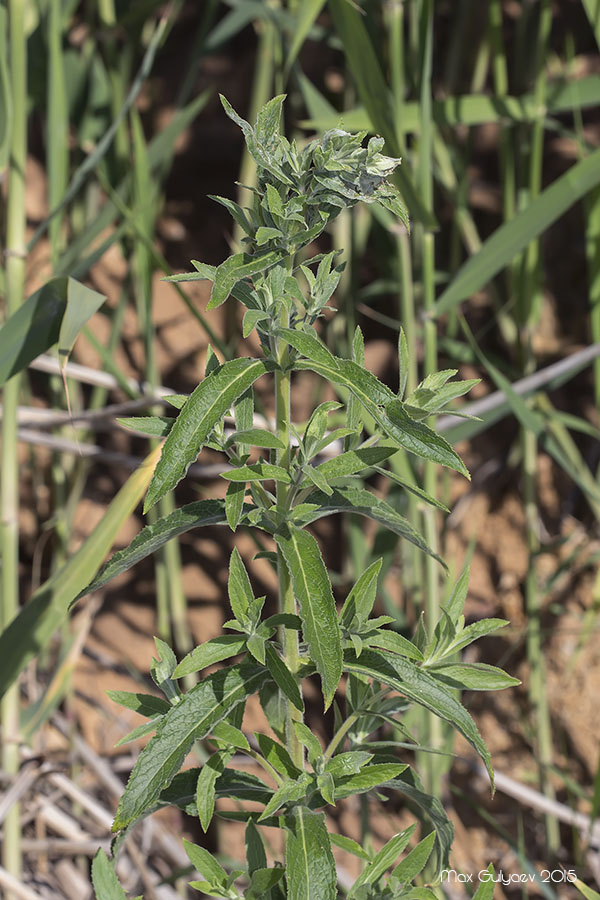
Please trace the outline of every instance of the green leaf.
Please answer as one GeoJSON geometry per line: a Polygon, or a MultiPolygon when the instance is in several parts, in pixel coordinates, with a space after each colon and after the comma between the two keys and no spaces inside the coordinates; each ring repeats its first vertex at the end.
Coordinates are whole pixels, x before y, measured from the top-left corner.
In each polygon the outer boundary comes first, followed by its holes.
{"type": "Polygon", "coordinates": [[[507,620],[496,618],[486,618],[473,623],[459,632],[454,640],[446,651],[446,655],[451,653],[453,654],[467,646],[481,637],[493,632],[509,624],[507,620]]]}
{"type": "Polygon", "coordinates": [[[373,467],[396,453],[398,449],[391,447],[370,447],[362,449],[347,451],[322,463],[318,467],[318,471],[329,480],[340,477],[352,475],[365,469],[373,467]]]}
{"type": "Polygon", "coordinates": [[[432,851],[436,833],[432,832],[418,843],[396,867],[391,875],[404,884],[408,884],[422,871],[426,864],[432,851]]]}
{"type": "Polygon", "coordinates": [[[443,664],[428,668],[428,672],[450,688],[487,691],[500,690],[519,685],[521,682],[517,679],[510,676],[501,669],[494,666],[482,663],[474,663],[464,664],[443,664]]]}
{"type": "Polygon", "coordinates": [[[317,507],[303,519],[307,524],[325,516],[340,512],[346,512],[366,516],[374,520],[396,534],[408,540],[424,552],[436,559],[446,569],[445,563],[438,555],[434,553],[421,536],[413,527],[408,520],[395,511],[391,506],[365,489],[350,487],[337,487],[330,497],[320,492],[309,495],[305,500],[317,507]]]}
{"type": "Polygon", "coordinates": [[[264,638],[258,634],[251,634],[247,640],[247,647],[252,656],[263,666],[266,664],[266,643],[264,638]]]}
{"type": "Polygon", "coordinates": [[[333,364],[310,359],[294,361],[295,370],[313,370],[329,381],[349,389],[386,435],[399,446],[425,459],[429,459],[456,470],[469,477],[468,471],[456,453],[447,441],[423,423],[415,421],[408,416],[398,398],[372,374],[352,361],[335,358],[333,364]]]}
{"type": "Polygon", "coordinates": [[[441,315],[453,309],[463,300],[473,295],[492,280],[495,275],[507,265],[536,238],[552,225],[556,220],[582,197],[600,183],[600,150],[596,150],[586,158],[578,162],[528,203],[523,211],[512,217],[510,221],[499,227],[484,243],[479,251],[464,263],[450,284],[440,296],[435,306],[436,315],[441,315]]]}
{"type": "MultiPolygon", "coordinates": [[[[326,477],[316,468],[310,465],[304,466],[303,471],[304,474],[307,478],[315,487],[330,497],[334,491],[330,486],[326,477]]],[[[303,485],[307,484],[303,481],[303,485]]]]}
{"type": "Polygon", "coordinates": [[[244,504],[244,500],[246,492],[246,482],[242,483],[230,482],[227,489],[225,499],[225,512],[228,524],[231,530],[235,532],[241,520],[244,504]]]}
{"type": "Polygon", "coordinates": [[[276,866],[272,868],[265,868],[256,869],[252,872],[249,886],[245,893],[245,900],[262,900],[266,897],[270,897],[270,890],[282,880],[284,873],[284,868],[280,866],[276,866]]]}
{"type": "MultiPolygon", "coordinates": [[[[473,900],[493,900],[495,883],[494,879],[495,873],[493,865],[490,863],[487,870],[491,878],[484,880],[480,878],[478,888],[473,896],[473,900]]],[[[596,900],[600,895],[599,895],[592,891],[591,896],[586,894],[587,900],[596,900]],[[592,896],[596,894],[596,897],[592,896]]]]}
{"type": "Polygon", "coordinates": [[[145,417],[139,416],[133,417],[117,418],[117,422],[124,427],[140,432],[149,436],[162,438],[168,435],[175,421],[174,417],[158,416],[145,417]]]}
{"type": "Polygon", "coordinates": [[[266,311],[258,309],[247,309],[243,317],[242,330],[243,336],[246,340],[257,324],[270,318],[270,314],[266,311]]]}
{"type": "Polygon", "coordinates": [[[138,818],[147,808],[152,806],[177,772],[195,740],[205,738],[214,726],[228,715],[235,707],[258,689],[267,675],[264,669],[245,663],[214,672],[185,694],[179,703],[171,708],[161,721],[156,734],[150,741],[139,756],[120,801],[113,827],[114,832],[124,828],[138,818]]]}
{"type": "Polygon", "coordinates": [[[227,300],[237,282],[264,271],[281,260],[284,254],[280,251],[272,251],[254,257],[241,253],[235,254],[227,259],[217,267],[210,298],[206,308],[210,310],[219,306],[227,300]]]}
{"type": "Polygon", "coordinates": [[[343,850],[363,860],[369,861],[371,857],[368,852],[363,849],[356,841],[346,836],[332,832],[330,832],[329,835],[331,843],[343,850]]]}
{"type": "Polygon", "coordinates": [[[266,664],[273,679],[284,694],[293,705],[300,711],[304,712],[304,704],[298,683],[279,654],[271,643],[267,642],[265,646],[266,656],[266,664]]]}
{"type": "Polygon", "coordinates": [[[153,718],[157,715],[165,713],[170,709],[170,703],[164,699],[152,695],[122,691],[116,691],[108,690],[106,693],[111,700],[148,718],[153,718]]]}
{"type": "Polygon", "coordinates": [[[437,462],[444,466],[458,471],[470,480],[470,475],[463,462],[451,446],[445,439],[422,422],[417,422],[408,415],[401,401],[393,400],[385,407],[385,414],[378,423],[383,427],[387,435],[398,442],[406,449],[425,459],[437,462]]]}
{"type": "Polygon", "coordinates": [[[315,813],[299,805],[289,817],[286,824],[289,832],[286,843],[286,864],[287,900],[337,900],[337,884],[336,869],[324,815],[320,813],[315,813]]]}
{"type": "Polygon", "coordinates": [[[167,541],[194,528],[225,523],[224,503],[219,500],[206,500],[189,504],[160,519],[155,523],[144,528],[125,549],[116,553],[101,569],[95,579],[76,595],[77,600],[98,589],[142,560],[164,545],[167,541]]]}
{"type": "Polygon", "coordinates": [[[234,547],[230,558],[228,584],[228,594],[232,611],[236,619],[241,623],[247,622],[249,617],[249,610],[254,601],[254,595],[246,568],[236,547],[234,547]]]}
{"type": "Polygon", "coordinates": [[[372,563],[368,568],[358,579],[348,595],[340,614],[340,622],[343,626],[350,627],[356,617],[363,621],[369,616],[373,607],[376,597],[378,577],[383,560],[379,558],[372,563]]]}
{"type": "Polygon", "coordinates": [[[250,429],[236,432],[229,437],[226,443],[227,447],[235,443],[239,443],[271,449],[281,450],[285,449],[285,445],[276,435],[269,431],[257,428],[250,429]]]}
{"type": "Polygon", "coordinates": [[[450,512],[449,508],[444,504],[413,483],[402,477],[395,472],[383,469],[378,466],[373,466],[374,470],[389,480],[402,487],[426,503],[435,507],[446,513],[450,512]]]}
{"type": "Polygon", "coordinates": [[[289,484],[291,480],[291,478],[287,470],[279,466],[266,463],[253,463],[255,464],[241,466],[229,470],[221,475],[224,479],[238,483],[257,482],[268,480],[289,484]]]}
{"type": "Polygon", "coordinates": [[[342,668],[342,657],[341,636],[331,584],[317,542],[313,536],[291,524],[275,534],[275,539],[289,570],[302,621],[304,638],[308,645],[311,658],[314,662],[321,679],[326,709],[330,705],[340,680],[342,668]]]}
{"type": "Polygon", "coordinates": [[[435,829],[438,859],[437,871],[447,866],[449,854],[454,838],[454,831],[453,826],[444,808],[438,799],[426,793],[416,773],[409,767],[388,785],[394,789],[403,793],[424,812],[435,829]]]}
{"type": "Polygon", "coordinates": [[[408,767],[404,764],[382,764],[371,764],[367,766],[357,774],[336,778],[335,785],[335,798],[339,799],[366,792],[395,778],[408,767]]]}
{"type": "Polygon", "coordinates": [[[210,852],[205,849],[188,841],[184,837],[184,847],[187,855],[192,863],[198,871],[210,884],[217,885],[224,885],[227,881],[227,873],[210,852]]]}
{"type": "Polygon", "coordinates": [[[286,748],[281,744],[264,734],[260,733],[255,733],[256,738],[261,752],[265,758],[273,767],[278,772],[283,775],[295,780],[300,776],[301,771],[293,762],[286,748]]]}
{"type": "Polygon", "coordinates": [[[321,758],[324,753],[319,740],[303,722],[294,721],[293,724],[297,737],[301,744],[307,749],[309,761],[314,767],[317,760],[321,758]]]}
{"type": "Polygon", "coordinates": [[[196,794],[196,799],[198,814],[203,832],[207,831],[214,813],[216,792],[215,788],[216,782],[225,770],[227,764],[234,755],[234,749],[216,751],[206,762],[200,771],[197,783],[196,794]]]}
{"type": "Polygon", "coordinates": [[[417,826],[413,825],[391,838],[383,848],[379,851],[368,865],[363,870],[361,874],[355,882],[347,896],[351,897],[354,895],[359,887],[364,884],[374,885],[381,877],[395,862],[398,856],[407,845],[417,826]]]}
{"type": "Polygon", "coordinates": [[[126,896],[124,891],[120,885],[114,870],[112,863],[103,849],[99,849],[94,858],[92,865],[92,879],[96,900],[126,900],[126,896]]]}
{"type": "Polygon", "coordinates": [[[115,749],[149,734],[155,731],[162,716],[157,716],[134,729],[121,738],[114,745],[115,749]]]}
{"type": "Polygon", "coordinates": [[[294,329],[279,327],[276,331],[277,336],[282,338],[304,356],[311,360],[327,366],[335,366],[337,360],[331,353],[322,341],[320,341],[316,334],[294,329]]]}
{"type": "Polygon", "coordinates": [[[373,754],[365,751],[347,751],[337,754],[328,761],[325,767],[325,771],[329,772],[334,778],[341,778],[359,773],[362,767],[367,765],[373,757],[373,754]]]}
{"type": "Polygon", "coordinates": [[[345,653],[344,667],[347,671],[365,675],[389,685],[416,703],[428,709],[436,715],[452,724],[469,742],[481,757],[486,766],[493,787],[493,772],[489,753],[469,713],[436,679],[409,661],[397,656],[384,656],[376,651],[367,650],[357,659],[350,650],[345,653]]]}
{"type": "Polygon", "coordinates": [[[274,364],[262,359],[238,358],[227,362],[205,378],[192,393],[176,420],[163,446],[163,450],[147,495],[144,509],[145,513],[160,499],[177,485],[208,439],[212,430],[240,396],[262,375],[274,369],[274,364]]]}
{"type": "Polygon", "coordinates": [[[258,819],[259,822],[263,821],[268,818],[276,812],[283,806],[292,803],[296,803],[305,797],[309,786],[311,782],[310,776],[306,773],[302,773],[296,781],[287,780],[276,790],[258,819]]]}
{"type": "Polygon", "coordinates": [[[396,632],[389,630],[378,630],[374,633],[360,635],[365,646],[370,647],[378,647],[411,659],[422,661],[424,657],[418,647],[413,643],[396,632]]]}
{"type": "MultiPolygon", "coordinates": [[[[228,721],[222,721],[215,726],[212,731],[212,737],[220,741],[222,741],[235,748],[245,750],[249,750],[250,746],[248,741],[243,732],[240,728],[228,721]]],[[[240,721],[243,718],[244,706],[238,706],[236,712],[241,712],[240,721]]]]}
{"type": "Polygon", "coordinates": [[[259,831],[255,823],[250,819],[247,824],[245,834],[246,857],[248,865],[248,870],[251,875],[259,869],[266,868],[267,864],[266,854],[263,842],[259,831]]]}
{"type": "Polygon", "coordinates": [[[230,635],[221,635],[202,644],[190,651],[178,665],[173,673],[173,678],[178,679],[236,655],[244,651],[246,640],[246,636],[230,635]]]}
{"type": "MultiPolygon", "coordinates": [[[[222,776],[216,782],[216,797],[233,798],[240,800],[250,800],[265,805],[273,793],[258,776],[236,770],[226,769],[222,776]]],[[[176,805],[190,815],[197,816],[196,793],[197,782],[201,769],[193,768],[184,771],[175,776],[170,786],[161,793],[158,806],[165,805],[176,805]]]]}
{"type": "Polygon", "coordinates": [[[50,280],[27,299],[6,321],[0,329],[0,385],[27,367],[32,360],[57,344],[61,362],[63,366],[81,328],[101,306],[107,298],[69,277],[57,277],[50,280]]]}

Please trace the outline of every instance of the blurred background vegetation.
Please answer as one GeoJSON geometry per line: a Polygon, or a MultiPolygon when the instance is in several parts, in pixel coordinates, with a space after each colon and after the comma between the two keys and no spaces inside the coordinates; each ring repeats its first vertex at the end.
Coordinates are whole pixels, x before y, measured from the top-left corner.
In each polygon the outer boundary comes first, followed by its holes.
{"type": "MultiPolygon", "coordinates": [[[[593,824],[600,809],[599,488],[600,312],[600,3],[596,0],[208,0],[147,1],[10,0],[0,5],[0,149],[2,250],[0,287],[6,318],[52,277],[73,276],[107,298],[76,339],[70,362],[42,352],[55,342],[56,309],[42,305],[22,325],[20,339],[33,363],[4,388],[2,427],[2,596],[0,650],[3,739],[3,873],[0,889],[16,891],[9,877],[24,878],[35,897],[85,897],[90,849],[107,840],[111,810],[134,749],[112,747],[131,724],[104,696],[104,689],[145,684],[156,633],[185,654],[196,641],[220,633],[230,538],[190,536],[112,585],[69,617],[67,606],[113,546],[123,546],[140,527],[144,469],[129,475],[152,448],[116,425],[117,414],[159,408],[167,391],[190,392],[203,375],[209,343],[223,359],[240,353],[240,324],[234,303],[207,314],[205,285],[165,285],[162,276],[188,268],[190,258],[217,265],[239,241],[225,210],[206,195],[221,194],[245,202],[255,174],[238,131],[221,112],[219,91],[249,120],[269,97],[286,91],[286,132],[298,141],[333,126],[383,135],[388,154],[404,158],[397,179],[411,215],[411,235],[383,212],[360,206],[340,216],[317,249],[344,248],[348,264],[322,337],[343,356],[359,323],[366,336],[366,364],[393,388],[397,382],[397,337],[402,323],[412,352],[411,384],[437,368],[456,368],[463,378],[482,378],[463,409],[479,419],[439,419],[437,426],[460,450],[472,472],[472,483],[400,458],[395,474],[440,496],[453,512],[441,516],[399,487],[386,498],[424,528],[456,574],[471,560],[470,620],[498,615],[512,622],[501,636],[482,640],[476,658],[500,665],[523,680],[522,688],[493,697],[465,696],[505,781],[493,802],[466,752],[428,721],[408,724],[445,752],[420,761],[424,776],[450,809],[456,833],[454,866],[470,873],[493,863],[508,872],[571,868],[600,883],[599,835],[593,824]],[[48,758],[79,794],[47,778],[48,758]]],[[[318,528],[335,585],[342,591],[378,555],[385,559],[379,604],[409,634],[423,610],[435,622],[447,586],[438,568],[385,533],[348,522],[318,528]]],[[[168,841],[183,824],[168,818],[128,846],[121,874],[133,892],[168,898],[177,888],[178,860],[168,841]]],[[[339,829],[376,845],[395,831],[406,809],[374,797],[340,816],[339,829]]],[[[195,497],[223,494],[217,455],[206,452],[196,466],[195,497]]],[[[293,397],[295,421],[302,422],[317,399],[317,383],[299,376],[293,397]]],[[[208,838],[226,859],[234,859],[240,838],[233,825],[220,825],[208,838]]],[[[504,895],[566,896],[572,887],[538,883],[503,887],[504,895]]],[[[0,332],[0,375],[14,375],[14,338],[0,332]]],[[[267,594],[275,587],[267,559],[253,567],[267,594]]],[[[64,303],[84,303],[72,283],[60,282],[64,303]]],[[[258,548],[244,536],[238,545],[249,560],[258,548]]],[[[328,731],[314,700],[315,730],[328,731]]]]}

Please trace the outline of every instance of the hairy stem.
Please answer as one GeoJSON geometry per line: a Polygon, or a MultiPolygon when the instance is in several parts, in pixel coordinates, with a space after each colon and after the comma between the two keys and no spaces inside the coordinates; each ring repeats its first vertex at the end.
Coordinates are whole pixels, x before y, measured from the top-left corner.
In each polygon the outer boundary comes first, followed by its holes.
{"type": "MultiPolygon", "coordinates": [[[[290,395],[291,379],[289,371],[278,370],[275,374],[276,434],[286,449],[277,451],[277,464],[287,470],[290,470],[291,452],[290,438],[291,402],[290,395]]],[[[277,550],[277,563],[279,586],[279,612],[296,615],[297,611],[290,575],[280,549],[277,550]]],[[[287,701],[286,720],[286,740],[287,748],[293,761],[300,768],[304,768],[304,755],[303,748],[296,735],[293,722],[302,720],[302,713],[287,701]]],[[[281,626],[281,641],[286,663],[292,674],[297,675],[300,663],[298,631],[281,626]]],[[[277,506],[279,510],[285,510],[289,503],[289,487],[282,483],[277,483],[277,506]]],[[[284,346],[278,354],[280,365],[285,366],[289,350],[284,346]]]]}

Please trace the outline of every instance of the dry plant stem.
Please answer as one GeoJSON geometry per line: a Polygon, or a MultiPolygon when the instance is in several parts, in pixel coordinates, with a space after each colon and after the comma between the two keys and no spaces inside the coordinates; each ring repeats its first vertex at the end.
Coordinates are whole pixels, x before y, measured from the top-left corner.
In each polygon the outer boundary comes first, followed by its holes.
{"type": "MultiPolygon", "coordinates": [[[[536,732],[536,747],[540,773],[540,784],[545,795],[552,801],[556,797],[549,776],[549,769],[553,761],[552,730],[546,689],[544,655],[541,636],[541,605],[542,599],[537,581],[536,557],[540,550],[539,531],[539,516],[536,477],[538,451],[536,435],[530,430],[521,429],[521,442],[523,461],[523,484],[529,563],[526,581],[526,605],[529,621],[527,652],[530,669],[530,687],[529,692],[536,732]]],[[[539,317],[540,287],[539,259],[540,251],[539,241],[534,241],[528,247],[525,256],[520,287],[522,364],[526,375],[535,365],[535,358],[531,344],[531,334],[539,317]]],[[[535,95],[540,105],[544,102],[546,91],[546,80],[544,64],[552,18],[550,3],[544,0],[539,13],[537,53],[537,78],[535,95]]],[[[529,200],[535,198],[540,193],[542,170],[544,130],[544,120],[539,118],[532,126],[529,166],[529,200]]],[[[546,831],[549,850],[555,853],[561,845],[557,819],[550,815],[546,815],[546,831]]]]}
{"type": "MultiPolygon", "coordinates": [[[[7,318],[19,309],[23,299],[25,268],[25,176],[26,154],[27,76],[27,52],[24,19],[24,9],[21,0],[11,0],[9,5],[10,39],[10,79],[13,115],[8,180],[6,249],[6,295],[5,314],[7,318]]],[[[19,541],[18,525],[19,495],[17,423],[20,378],[16,375],[4,386],[3,405],[1,464],[2,594],[0,614],[2,628],[6,627],[17,613],[19,605],[18,563],[19,541]]],[[[1,708],[2,736],[2,768],[10,775],[16,775],[19,767],[19,688],[16,682],[4,696],[1,708]]],[[[18,879],[21,873],[20,826],[20,807],[15,803],[5,818],[2,859],[8,873],[18,879]]],[[[11,900],[18,895],[7,889],[6,898],[11,900]]]]}

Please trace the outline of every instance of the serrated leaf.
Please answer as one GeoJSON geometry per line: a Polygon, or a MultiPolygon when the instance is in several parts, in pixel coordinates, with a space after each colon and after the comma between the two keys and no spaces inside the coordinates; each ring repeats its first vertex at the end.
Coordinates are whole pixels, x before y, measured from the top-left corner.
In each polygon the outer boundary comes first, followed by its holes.
{"type": "Polygon", "coordinates": [[[274,265],[282,259],[284,255],[281,251],[271,251],[254,257],[243,253],[235,254],[227,259],[217,267],[209,301],[206,308],[211,310],[219,306],[226,301],[236,284],[246,278],[262,272],[274,265]]]}
{"type": "Polygon", "coordinates": [[[371,790],[397,777],[408,767],[404,764],[371,764],[367,766],[357,774],[335,778],[335,799],[340,799],[371,790]]]}
{"type": "Polygon", "coordinates": [[[382,462],[397,452],[397,448],[389,447],[371,447],[362,449],[347,451],[322,463],[318,467],[318,471],[330,480],[336,478],[352,475],[365,469],[373,467],[382,462]]]}
{"type": "Polygon", "coordinates": [[[456,470],[469,477],[468,471],[456,453],[447,441],[422,422],[416,422],[407,415],[400,400],[371,373],[351,361],[334,358],[334,362],[306,360],[297,360],[293,367],[298,370],[313,370],[328,380],[349,389],[388,437],[401,447],[425,459],[429,459],[456,470]]]}
{"type": "MultiPolygon", "coordinates": [[[[250,800],[264,805],[268,802],[273,792],[260,778],[250,773],[230,769],[226,769],[216,784],[216,797],[233,798],[240,800],[250,800]]],[[[201,770],[198,767],[184,771],[175,776],[170,786],[161,793],[159,800],[159,805],[175,805],[191,816],[197,815],[196,796],[197,781],[201,770]]]]}
{"type": "Polygon", "coordinates": [[[348,671],[366,675],[376,680],[387,684],[418,704],[428,709],[436,715],[452,724],[469,742],[481,757],[488,771],[493,788],[493,772],[489,753],[469,713],[436,679],[409,661],[397,656],[384,656],[376,651],[369,650],[363,652],[358,660],[350,650],[345,653],[344,668],[348,671]]]}
{"type": "Polygon", "coordinates": [[[276,332],[277,336],[282,338],[304,356],[311,360],[321,363],[327,366],[335,366],[336,362],[336,358],[331,353],[325,345],[315,334],[295,329],[279,327],[276,332]]]}
{"type": "Polygon", "coordinates": [[[164,545],[167,541],[194,528],[215,524],[221,524],[225,522],[224,502],[220,500],[206,500],[189,504],[160,519],[155,523],[144,528],[124,550],[118,552],[102,567],[94,580],[75,597],[74,602],[98,589],[142,560],[164,545]]]}
{"type": "Polygon", "coordinates": [[[373,758],[373,754],[366,751],[346,751],[336,755],[326,764],[325,769],[336,778],[341,778],[357,774],[360,772],[362,766],[365,766],[373,758]]]}
{"type": "Polygon", "coordinates": [[[458,664],[447,663],[428,668],[429,673],[449,687],[458,689],[492,691],[517,686],[521,683],[518,679],[512,677],[501,669],[494,666],[482,663],[458,664]]]}
{"type": "Polygon", "coordinates": [[[287,780],[278,788],[259,817],[258,821],[260,822],[268,818],[283,806],[290,803],[299,801],[305,797],[310,780],[310,776],[306,773],[302,773],[296,781],[287,780]]]}
{"type": "Polygon", "coordinates": [[[236,547],[235,546],[230,557],[228,583],[228,595],[232,611],[235,617],[239,622],[244,623],[248,621],[250,607],[254,601],[254,595],[246,568],[236,547]]]}
{"type": "Polygon", "coordinates": [[[247,338],[259,322],[269,319],[270,315],[267,311],[256,309],[247,309],[243,318],[242,329],[243,337],[247,338]]]}
{"type": "Polygon", "coordinates": [[[178,704],[172,707],[160,722],[157,733],[140,754],[120,801],[113,827],[114,832],[124,828],[139,817],[149,807],[153,805],[178,771],[194,740],[206,737],[217,723],[226,717],[231,710],[258,689],[266,676],[265,670],[254,665],[243,663],[213,673],[185,694],[178,704]]]}
{"type": "Polygon", "coordinates": [[[204,848],[187,841],[184,837],[184,847],[189,859],[198,871],[210,884],[217,885],[224,885],[227,881],[227,873],[210,852],[204,848]]]}
{"type": "Polygon", "coordinates": [[[135,417],[117,418],[117,422],[124,427],[140,432],[149,436],[162,438],[167,436],[175,421],[173,417],[157,416],[143,417],[135,417]]]}
{"type": "Polygon", "coordinates": [[[298,722],[294,721],[293,724],[297,737],[301,744],[307,749],[309,761],[314,768],[316,761],[324,754],[319,740],[303,722],[298,722]]]}
{"type": "Polygon", "coordinates": [[[273,767],[278,772],[283,775],[295,780],[300,776],[301,771],[293,762],[290,755],[284,746],[263,733],[255,733],[256,738],[261,752],[265,758],[273,767]]]}
{"type": "Polygon", "coordinates": [[[255,463],[253,464],[240,466],[229,470],[221,475],[224,479],[238,483],[257,482],[268,480],[273,480],[277,482],[288,484],[292,481],[289,472],[285,469],[279,466],[267,463],[255,463]]]}
{"type": "Polygon", "coordinates": [[[364,645],[368,647],[378,647],[411,659],[419,661],[423,661],[424,658],[422,653],[416,645],[396,632],[389,630],[379,630],[372,634],[366,633],[361,636],[364,645]]]}
{"type": "Polygon", "coordinates": [[[192,393],[177,418],[166,440],[147,495],[144,508],[145,513],[160,499],[178,484],[208,439],[212,430],[233,404],[261,375],[273,370],[274,364],[266,360],[247,358],[237,358],[225,363],[205,378],[192,393]]]}
{"type": "Polygon", "coordinates": [[[308,645],[311,658],[314,662],[321,679],[326,708],[330,705],[340,680],[342,663],[341,635],[330,581],[315,537],[289,523],[286,527],[275,534],[275,539],[289,570],[302,621],[304,638],[308,645]]]}
{"type": "Polygon", "coordinates": [[[249,819],[245,832],[246,857],[248,865],[248,870],[251,876],[256,870],[267,867],[267,858],[263,842],[259,831],[255,823],[249,819]]]}
{"type": "MultiPolygon", "coordinates": [[[[201,769],[198,778],[196,792],[196,801],[199,819],[203,832],[207,831],[214,813],[216,792],[215,787],[217,779],[224,773],[227,764],[234,755],[234,751],[228,749],[218,751],[212,754],[201,769]]],[[[198,869],[205,875],[204,870],[198,869]]]]}
{"type": "Polygon", "coordinates": [[[334,489],[331,498],[321,492],[310,495],[306,498],[307,502],[315,504],[316,508],[313,513],[306,516],[303,522],[307,524],[324,516],[339,512],[346,512],[366,516],[376,521],[398,535],[408,540],[424,552],[436,559],[446,569],[444,561],[428,546],[426,542],[408,521],[384,501],[365,489],[350,487],[339,487],[334,489]]]}
{"type": "Polygon", "coordinates": [[[446,651],[446,654],[457,652],[480,638],[509,624],[507,620],[496,618],[486,618],[473,623],[465,627],[456,637],[446,651]]]}
{"type": "Polygon", "coordinates": [[[356,841],[346,836],[332,832],[329,833],[331,843],[343,850],[363,860],[369,861],[371,857],[368,852],[361,847],[356,841]]]}
{"type": "Polygon", "coordinates": [[[92,881],[96,897],[96,900],[126,900],[126,895],[118,880],[112,863],[103,849],[99,849],[94,858],[92,865],[92,881]]]}
{"type": "Polygon", "coordinates": [[[272,643],[267,642],[265,646],[266,658],[266,664],[273,679],[284,694],[293,705],[300,711],[304,712],[304,704],[298,683],[284,661],[277,652],[272,643]]]}
{"type": "Polygon", "coordinates": [[[152,718],[167,712],[170,708],[169,702],[162,698],[152,695],[122,691],[118,691],[108,690],[106,693],[111,700],[148,718],[152,718]]]}
{"type": "Polygon", "coordinates": [[[173,677],[177,679],[201,670],[216,663],[232,657],[244,651],[247,637],[235,635],[221,635],[202,644],[190,651],[178,665],[173,673],[173,677]]]}
{"type": "Polygon", "coordinates": [[[395,862],[398,856],[407,845],[417,826],[413,825],[391,838],[387,843],[375,856],[372,860],[365,868],[352,887],[348,895],[350,897],[354,896],[358,888],[364,884],[374,885],[379,879],[395,862]]]}
{"type": "Polygon", "coordinates": [[[226,446],[229,446],[234,443],[239,443],[271,449],[281,450],[285,449],[285,445],[276,435],[269,431],[258,428],[253,428],[236,432],[228,438],[226,446]]]}
{"type": "Polygon", "coordinates": [[[404,884],[410,883],[424,868],[428,860],[432,850],[435,839],[435,832],[431,832],[411,850],[403,860],[393,869],[392,876],[404,884]]]}
{"type": "Polygon", "coordinates": [[[287,821],[288,835],[286,843],[286,873],[288,900],[336,900],[337,892],[337,880],[335,863],[331,849],[331,845],[323,814],[313,812],[299,805],[293,812],[287,821]]]}
{"type": "Polygon", "coordinates": [[[370,614],[376,598],[377,586],[377,581],[383,560],[379,558],[372,563],[366,571],[362,573],[349,593],[340,613],[340,624],[349,628],[356,617],[365,621],[370,614]]]}
{"type": "Polygon", "coordinates": [[[228,525],[233,532],[235,532],[241,520],[244,504],[244,500],[246,492],[246,483],[242,483],[230,482],[227,489],[225,499],[225,513],[228,525]]]}
{"type": "MultiPolygon", "coordinates": [[[[223,741],[238,749],[249,750],[250,748],[249,742],[240,728],[228,721],[222,721],[215,726],[212,731],[212,736],[218,740],[223,741]]],[[[241,712],[240,723],[243,716],[244,706],[238,706],[236,710],[241,712]]]]}

